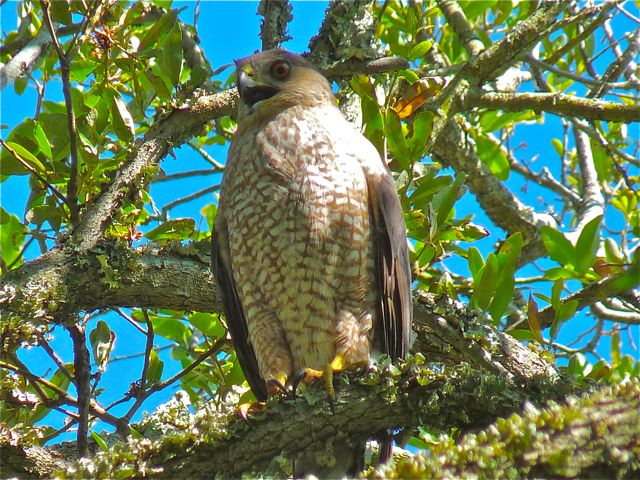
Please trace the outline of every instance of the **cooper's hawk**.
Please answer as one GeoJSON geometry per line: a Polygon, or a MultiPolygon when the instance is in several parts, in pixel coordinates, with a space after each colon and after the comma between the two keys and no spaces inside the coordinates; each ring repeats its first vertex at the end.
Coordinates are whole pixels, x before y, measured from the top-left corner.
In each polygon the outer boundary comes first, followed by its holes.
{"type": "Polygon", "coordinates": [[[237,130],[232,140],[222,184],[214,232],[213,261],[228,324],[240,364],[257,399],[265,399],[275,385],[286,385],[302,369],[335,370],[366,364],[373,353],[385,353],[395,359],[407,353],[412,312],[407,241],[401,208],[392,176],[374,146],[342,116],[327,79],[302,57],[283,50],[270,50],[236,61],[240,98],[237,130]]]}

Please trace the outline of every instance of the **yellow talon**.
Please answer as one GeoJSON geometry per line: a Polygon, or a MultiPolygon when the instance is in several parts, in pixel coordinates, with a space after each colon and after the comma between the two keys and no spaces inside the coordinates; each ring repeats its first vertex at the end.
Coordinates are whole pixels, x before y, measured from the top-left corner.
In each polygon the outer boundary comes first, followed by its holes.
{"type": "Polygon", "coordinates": [[[331,362],[324,366],[322,371],[309,368],[305,368],[305,383],[309,383],[316,379],[322,379],[324,388],[329,400],[332,411],[335,411],[335,390],[333,384],[334,373],[342,373],[347,365],[343,354],[338,353],[331,362]]]}
{"type": "Polygon", "coordinates": [[[245,422],[249,423],[249,417],[250,411],[258,411],[263,409],[267,406],[265,402],[255,402],[251,403],[243,403],[238,406],[238,414],[245,422]]]}

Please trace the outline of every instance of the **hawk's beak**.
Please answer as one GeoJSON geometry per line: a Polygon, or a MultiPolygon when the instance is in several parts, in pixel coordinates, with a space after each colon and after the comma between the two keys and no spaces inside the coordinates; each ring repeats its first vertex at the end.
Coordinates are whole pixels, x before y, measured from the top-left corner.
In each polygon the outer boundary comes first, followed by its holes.
{"type": "Polygon", "coordinates": [[[270,98],[280,91],[278,88],[268,85],[258,83],[254,79],[255,76],[252,71],[245,68],[237,68],[237,84],[240,96],[246,105],[250,107],[263,100],[270,98]]]}

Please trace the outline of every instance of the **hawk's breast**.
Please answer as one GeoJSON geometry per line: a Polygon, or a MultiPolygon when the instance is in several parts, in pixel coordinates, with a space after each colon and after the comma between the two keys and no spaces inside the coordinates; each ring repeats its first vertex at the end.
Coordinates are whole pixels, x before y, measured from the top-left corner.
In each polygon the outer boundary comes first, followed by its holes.
{"type": "Polygon", "coordinates": [[[361,146],[366,140],[332,107],[314,109],[294,107],[279,114],[252,136],[247,129],[234,140],[222,187],[225,215],[228,225],[234,276],[247,316],[251,341],[252,322],[261,322],[259,313],[266,305],[279,320],[291,352],[294,369],[306,367],[320,368],[332,360],[337,348],[346,350],[355,363],[368,359],[375,298],[374,263],[367,186],[363,166],[363,151],[377,155],[372,146],[361,146]]]}

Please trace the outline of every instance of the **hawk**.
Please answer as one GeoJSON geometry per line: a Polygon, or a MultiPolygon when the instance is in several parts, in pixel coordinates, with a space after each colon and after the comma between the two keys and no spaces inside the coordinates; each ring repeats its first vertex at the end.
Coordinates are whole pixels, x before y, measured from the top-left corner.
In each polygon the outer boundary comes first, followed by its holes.
{"type": "Polygon", "coordinates": [[[299,372],[322,375],[367,364],[370,358],[383,352],[395,360],[407,354],[412,316],[411,281],[405,228],[400,203],[391,173],[373,145],[347,121],[338,108],[329,81],[303,57],[284,50],[268,50],[236,61],[237,83],[240,96],[237,129],[231,142],[220,193],[219,207],[214,227],[212,260],[229,329],[241,367],[254,394],[260,400],[291,382],[299,372]]]}

